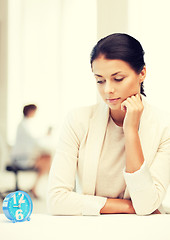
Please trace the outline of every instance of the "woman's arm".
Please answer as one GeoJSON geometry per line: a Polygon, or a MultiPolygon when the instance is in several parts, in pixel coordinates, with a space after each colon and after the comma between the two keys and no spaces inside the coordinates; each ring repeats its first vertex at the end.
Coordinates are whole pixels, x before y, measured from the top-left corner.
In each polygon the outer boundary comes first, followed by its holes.
{"type": "MultiPolygon", "coordinates": [[[[140,99],[140,97],[138,94],[135,96],[130,97],[123,102],[122,107],[122,111],[123,109],[126,113],[124,121],[123,126],[125,137],[125,143],[126,165],[126,172],[131,173],[133,173],[140,169],[142,165],[144,162],[144,158],[138,132],[139,124],[142,112],[143,112],[143,105],[140,99]]],[[[106,203],[100,212],[101,214],[116,213],[127,213],[132,214],[136,213],[131,200],[123,199],[107,199],[106,203]]],[[[157,209],[152,213],[160,213],[157,209]]]]}
{"type": "MultiPolygon", "coordinates": [[[[119,214],[121,213],[134,214],[136,213],[131,200],[123,199],[107,199],[106,204],[104,206],[100,211],[101,214],[119,214]]],[[[157,208],[157,210],[156,210],[151,214],[160,214],[160,212],[157,208]]]]}
{"type": "MultiPolygon", "coordinates": [[[[122,110],[126,111],[123,127],[125,136],[125,143],[126,165],[124,176],[131,199],[135,210],[137,214],[141,215],[145,215],[150,214],[156,210],[161,204],[165,195],[166,189],[169,183],[170,171],[170,132],[169,127],[164,128],[160,133],[161,135],[158,134],[158,139],[154,139],[157,143],[159,140],[157,152],[155,152],[154,160],[149,168],[144,160],[142,149],[138,132],[139,124],[141,115],[143,111],[143,105],[138,94],[129,98],[123,102],[122,106],[122,110]]],[[[149,144],[149,139],[146,139],[148,142],[149,144]]]]}
{"type": "Polygon", "coordinates": [[[116,213],[114,214],[118,213],[116,214],[123,213],[134,214],[135,212],[135,211],[132,204],[131,200],[123,199],[114,199],[108,198],[105,205],[104,206],[101,210],[100,213],[103,214],[111,214],[116,213]]]}
{"type": "Polygon", "coordinates": [[[125,144],[126,164],[126,172],[133,173],[138,170],[139,170],[142,165],[144,161],[144,158],[138,133],[139,124],[140,120],[143,110],[143,105],[138,94],[134,96],[128,98],[124,101],[122,105],[126,108],[126,113],[125,118],[123,124],[124,133],[125,137],[125,144]]]}

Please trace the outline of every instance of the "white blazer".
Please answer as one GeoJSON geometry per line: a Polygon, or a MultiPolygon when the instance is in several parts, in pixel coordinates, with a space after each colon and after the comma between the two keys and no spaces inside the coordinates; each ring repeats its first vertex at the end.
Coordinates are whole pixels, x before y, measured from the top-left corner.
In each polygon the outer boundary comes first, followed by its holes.
{"type": "MultiPolygon", "coordinates": [[[[109,117],[109,107],[103,102],[96,105],[80,108],[71,112],[68,116],[61,132],[56,151],[56,154],[51,167],[49,178],[47,201],[49,212],[54,215],[99,215],[101,209],[106,202],[106,198],[101,196],[95,196],[95,189],[98,164],[103,144],[105,134],[109,117]],[[75,186],[76,181],[76,192],[74,191],[75,186]]],[[[167,115],[150,106],[146,101],[144,96],[141,97],[144,105],[144,110],[141,117],[139,129],[139,135],[144,156],[145,161],[140,170],[133,173],[124,173],[126,187],[123,198],[132,200],[136,213],[140,215],[147,215],[158,209],[163,212],[161,204],[165,195],[168,186],[170,181],[170,121],[167,115]]]]}

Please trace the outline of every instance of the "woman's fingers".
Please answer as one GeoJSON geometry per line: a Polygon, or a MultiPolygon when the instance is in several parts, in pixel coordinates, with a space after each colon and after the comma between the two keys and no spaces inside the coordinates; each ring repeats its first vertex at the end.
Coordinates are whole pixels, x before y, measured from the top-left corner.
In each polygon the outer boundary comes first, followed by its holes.
{"type": "Polygon", "coordinates": [[[137,95],[129,97],[123,102],[122,102],[121,106],[121,110],[123,111],[130,110],[134,110],[139,111],[137,110],[142,111],[143,109],[143,105],[141,100],[139,94],[135,94],[137,95]]]}
{"type": "Polygon", "coordinates": [[[137,94],[127,98],[123,103],[122,101],[121,107],[122,111],[126,112],[123,125],[125,131],[126,130],[138,130],[140,119],[143,109],[143,104],[140,98],[139,94],[137,94]]]}

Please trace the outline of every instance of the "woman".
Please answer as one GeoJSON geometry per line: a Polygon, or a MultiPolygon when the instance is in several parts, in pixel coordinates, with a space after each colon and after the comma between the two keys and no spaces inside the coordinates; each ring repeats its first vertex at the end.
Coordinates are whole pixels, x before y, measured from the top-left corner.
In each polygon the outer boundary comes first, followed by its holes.
{"type": "Polygon", "coordinates": [[[146,74],[146,69],[144,61],[144,52],[140,43],[132,37],[126,34],[112,34],[100,40],[93,49],[91,55],[91,65],[96,81],[98,90],[103,100],[102,102],[93,106],[78,109],[69,114],[63,127],[57,149],[55,158],[52,165],[49,178],[48,201],[49,212],[55,215],[96,215],[108,213],[135,213],[139,215],[147,215],[153,213],[165,213],[161,205],[170,179],[170,129],[165,117],[160,112],[149,105],[146,101],[143,84],[146,74]]]}

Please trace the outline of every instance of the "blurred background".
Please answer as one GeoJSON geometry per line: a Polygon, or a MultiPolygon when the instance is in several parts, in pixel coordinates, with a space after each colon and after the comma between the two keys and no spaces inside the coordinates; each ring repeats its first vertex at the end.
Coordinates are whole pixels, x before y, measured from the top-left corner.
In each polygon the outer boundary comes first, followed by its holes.
{"type": "MultiPolygon", "coordinates": [[[[170,85],[169,66],[170,62],[169,58],[170,54],[170,29],[169,31],[170,17],[169,13],[170,7],[170,0],[164,0],[62,0],[0,0],[0,192],[2,193],[15,186],[15,174],[6,170],[6,166],[10,163],[10,159],[11,149],[14,145],[17,127],[22,118],[22,110],[24,105],[31,103],[37,104],[38,108],[34,123],[34,132],[37,137],[43,137],[49,127],[52,127],[53,149],[55,145],[60,127],[67,113],[72,109],[77,107],[96,103],[97,99],[97,93],[94,79],[91,72],[89,59],[90,53],[97,40],[109,34],[116,32],[122,32],[127,33],[138,39],[141,43],[145,51],[145,59],[147,70],[147,76],[144,83],[146,94],[149,102],[170,113],[169,105],[170,101],[169,89],[170,85]]],[[[44,174],[37,187],[38,199],[34,199],[34,212],[46,212],[45,198],[48,174],[44,174]]],[[[19,187],[23,189],[30,189],[36,177],[36,172],[19,172],[19,187]]],[[[167,197],[165,204],[170,203],[167,197]]]]}

